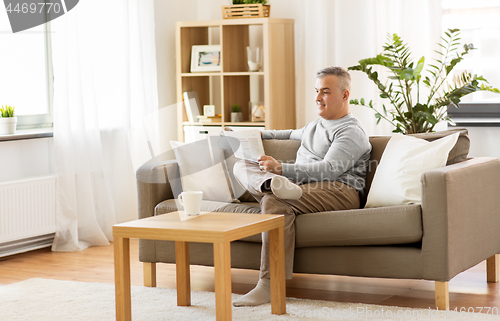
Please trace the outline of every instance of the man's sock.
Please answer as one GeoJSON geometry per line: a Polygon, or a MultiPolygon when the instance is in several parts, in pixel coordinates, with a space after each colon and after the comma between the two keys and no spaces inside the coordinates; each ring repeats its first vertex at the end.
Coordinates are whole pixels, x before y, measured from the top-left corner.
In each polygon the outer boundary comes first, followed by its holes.
{"type": "Polygon", "coordinates": [[[271,191],[271,183],[272,179],[269,179],[265,181],[261,186],[261,190],[262,192],[267,191],[271,191]]]}
{"type": "Polygon", "coordinates": [[[266,278],[261,278],[255,288],[249,292],[245,295],[233,301],[232,305],[236,307],[245,306],[255,306],[268,303],[271,301],[270,286],[270,279],[266,278]]]}
{"type": "Polygon", "coordinates": [[[272,191],[274,195],[281,199],[299,200],[302,195],[302,189],[297,185],[289,181],[286,177],[282,176],[276,176],[272,178],[270,186],[272,191]]]}

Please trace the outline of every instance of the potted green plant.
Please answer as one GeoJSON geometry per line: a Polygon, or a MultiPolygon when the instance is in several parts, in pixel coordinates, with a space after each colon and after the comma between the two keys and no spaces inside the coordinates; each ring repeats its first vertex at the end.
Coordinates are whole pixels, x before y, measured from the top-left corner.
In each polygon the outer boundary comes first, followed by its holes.
{"type": "Polygon", "coordinates": [[[243,120],[243,116],[242,111],[239,105],[237,104],[233,104],[232,107],[231,118],[231,122],[242,122],[243,120]]]}
{"type": "Polygon", "coordinates": [[[15,133],[17,121],[17,117],[15,115],[15,107],[5,105],[7,106],[4,106],[0,107],[0,135],[4,135],[13,134],[15,133]]]}
{"type": "Polygon", "coordinates": [[[481,90],[500,93],[498,89],[490,86],[485,78],[464,71],[461,75],[454,77],[451,85],[446,81],[453,69],[471,50],[475,49],[472,44],[466,44],[460,52],[459,29],[449,29],[442,38],[444,44],[437,44],[444,50],[435,52],[439,55],[434,64],[429,64],[425,75],[423,74],[425,61],[425,57],[421,57],[416,64],[412,61],[410,49],[397,34],[388,35],[388,41],[383,48],[383,52],[373,58],[360,60],[358,65],[350,67],[347,70],[355,70],[364,72],[375,84],[380,92],[380,97],[389,101],[393,108],[389,109],[383,104],[381,110],[375,107],[371,99],[367,105],[364,99],[354,99],[350,101],[351,104],[364,106],[373,109],[378,123],[383,119],[389,122],[396,128],[392,131],[406,134],[432,132],[436,124],[442,121],[452,121],[447,115],[447,109],[450,104],[458,108],[458,104],[463,96],[481,90]],[[372,65],[379,65],[389,69],[391,75],[385,84],[380,80],[377,72],[372,69],[372,65]],[[421,84],[427,88],[427,97],[422,97],[421,84]]]}

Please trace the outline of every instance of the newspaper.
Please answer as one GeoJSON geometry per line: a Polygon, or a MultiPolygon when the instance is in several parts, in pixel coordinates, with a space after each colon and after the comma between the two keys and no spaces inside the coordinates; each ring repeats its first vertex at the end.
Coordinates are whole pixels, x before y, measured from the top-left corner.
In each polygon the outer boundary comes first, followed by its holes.
{"type": "Polygon", "coordinates": [[[228,139],[230,145],[234,153],[235,157],[247,160],[258,164],[258,159],[265,154],[262,142],[261,134],[259,130],[244,130],[240,131],[223,131],[223,136],[235,138],[233,139],[228,139]]]}

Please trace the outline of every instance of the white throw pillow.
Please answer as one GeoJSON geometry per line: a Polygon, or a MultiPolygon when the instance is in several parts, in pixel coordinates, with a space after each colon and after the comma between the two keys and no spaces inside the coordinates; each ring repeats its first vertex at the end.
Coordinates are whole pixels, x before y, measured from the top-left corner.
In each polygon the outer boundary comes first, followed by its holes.
{"type": "Polygon", "coordinates": [[[233,192],[225,159],[223,149],[217,145],[218,137],[209,137],[208,139],[196,141],[192,143],[186,143],[174,141],[169,141],[174,151],[178,163],[182,188],[183,191],[203,191],[203,199],[207,200],[225,202],[231,202],[236,201],[233,196],[233,192]]]}
{"type": "Polygon", "coordinates": [[[456,133],[431,142],[417,138],[400,134],[393,135],[387,145],[383,153],[379,164],[376,170],[368,196],[365,208],[386,206],[401,205],[416,203],[421,203],[421,175],[430,170],[441,167],[445,165],[450,151],[456,143],[460,133],[456,133]]]}

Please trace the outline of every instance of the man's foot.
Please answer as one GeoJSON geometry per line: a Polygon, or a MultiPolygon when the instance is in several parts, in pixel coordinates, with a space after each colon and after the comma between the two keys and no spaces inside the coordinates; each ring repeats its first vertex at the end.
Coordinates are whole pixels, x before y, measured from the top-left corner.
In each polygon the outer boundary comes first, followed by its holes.
{"type": "Polygon", "coordinates": [[[302,189],[297,185],[293,183],[283,176],[276,176],[271,179],[270,188],[274,195],[281,199],[299,200],[302,195],[302,189]]]}
{"type": "Polygon", "coordinates": [[[270,279],[266,278],[261,278],[255,288],[249,292],[245,295],[233,301],[232,305],[236,307],[245,306],[256,306],[264,304],[271,302],[270,285],[270,279]]]}

